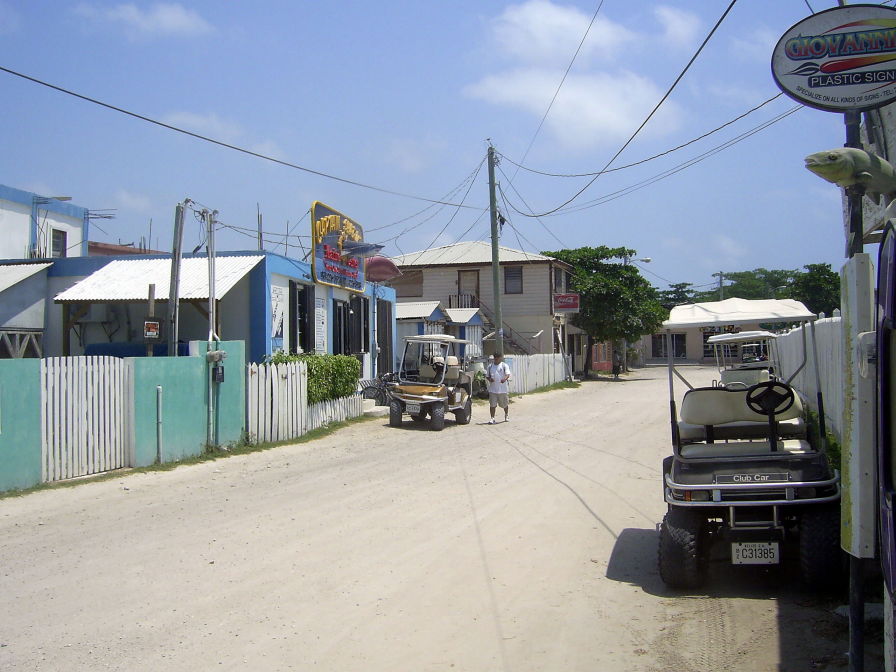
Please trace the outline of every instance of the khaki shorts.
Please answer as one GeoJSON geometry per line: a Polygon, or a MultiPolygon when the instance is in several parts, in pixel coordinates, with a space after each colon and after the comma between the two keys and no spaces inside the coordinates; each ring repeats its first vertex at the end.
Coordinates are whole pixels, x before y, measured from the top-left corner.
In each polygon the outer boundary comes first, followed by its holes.
{"type": "Polygon", "coordinates": [[[491,408],[496,408],[494,407],[499,406],[504,409],[507,409],[509,404],[509,397],[508,393],[495,393],[489,392],[489,403],[491,408]]]}

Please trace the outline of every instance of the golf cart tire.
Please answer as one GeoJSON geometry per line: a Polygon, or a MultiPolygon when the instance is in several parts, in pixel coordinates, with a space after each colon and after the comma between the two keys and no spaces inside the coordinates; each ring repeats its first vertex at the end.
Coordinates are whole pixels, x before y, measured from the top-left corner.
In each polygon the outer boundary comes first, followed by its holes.
{"type": "Polygon", "coordinates": [[[804,509],[799,520],[799,550],[801,578],[808,587],[823,588],[839,584],[843,577],[843,567],[840,543],[840,513],[838,507],[820,506],[804,509]]]}
{"type": "Polygon", "coordinates": [[[457,424],[464,425],[469,424],[471,420],[472,408],[472,400],[468,397],[465,402],[463,408],[456,411],[455,414],[455,419],[457,424]]]}
{"type": "Polygon", "coordinates": [[[432,406],[430,411],[431,417],[431,428],[435,431],[440,431],[444,428],[445,420],[445,405],[436,403],[432,406]]]}
{"type": "Polygon", "coordinates": [[[389,425],[393,427],[401,426],[402,422],[403,411],[401,402],[394,400],[389,403],[389,425]]]}
{"type": "Polygon", "coordinates": [[[697,587],[703,582],[704,576],[700,552],[700,538],[704,520],[697,512],[672,506],[665,516],[661,526],[658,556],[658,567],[661,578],[668,587],[679,589],[689,589],[697,587]]]}

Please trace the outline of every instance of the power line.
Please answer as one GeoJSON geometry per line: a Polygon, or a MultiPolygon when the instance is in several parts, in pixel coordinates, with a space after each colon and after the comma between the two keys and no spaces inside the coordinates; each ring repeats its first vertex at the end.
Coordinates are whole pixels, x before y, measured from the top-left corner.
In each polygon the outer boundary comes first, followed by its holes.
{"type": "MultiPolygon", "coordinates": [[[[499,170],[504,177],[507,178],[507,182],[523,203],[531,212],[535,212],[509,179],[499,165],[499,170]]],[[[538,216],[532,215],[548,233],[564,248],[568,247],[551,229],[544,224],[538,216]]],[[[503,186],[499,184],[499,191],[500,189],[504,201],[508,208],[518,212],[516,209],[511,207],[507,200],[503,190],[503,186]]]]}
{"type": "Polygon", "coordinates": [[[538,215],[545,216],[557,212],[574,201],[597,180],[597,179],[622,153],[646,125],[653,116],[664,103],[695,61],[738,0],[731,0],[731,2],[684,68],[660,100],[631,136],[606,164],[602,170],[568,200],[552,209],[538,215]]]}
{"type": "Polygon", "coordinates": [[[570,178],[581,177],[598,176],[605,173],[616,172],[643,164],[675,152],[708,137],[713,134],[733,124],[782,96],[783,91],[725,123],[695,138],[677,146],[654,155],[629,164],[596,172],[572,174],[562,174],[536,170],[516,162],[501,153],[501,157],[518,168],[532,173],[546,176],[570,178]]]}
{"type": "Polygon", "coordinates": [[[459,207],[473,208],[473,206],[465,206],[396,191],[363,183],[329,174],[253,151],[181,128],[110,104],[18,72],[5,67],[0,66],[1,71],[40,85],[108,109],[182,134],[213,144],[286,167],[317,176],[347,184],[391,195],[438,204],[459,207]]]}
{"type": "Polygon", "coordinates": [[[543,115],[537,128],[523,155],[521,161],[525,161],[526,158],[541,130],[571,69],[579,54],[602,7],[604,0],[600,0],[587,28],[560,81],[546,110],[543,115]]]}

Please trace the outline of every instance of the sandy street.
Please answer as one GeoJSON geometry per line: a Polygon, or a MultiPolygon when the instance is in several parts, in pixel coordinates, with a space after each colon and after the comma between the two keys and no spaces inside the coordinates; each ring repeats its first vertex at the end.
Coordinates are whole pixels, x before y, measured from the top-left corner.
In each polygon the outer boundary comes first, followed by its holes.
{"type": "MultiPolygon", "coordinates": [[[[126,475],[106,482],[0,500],[0,670],[277,670],[457,672],[732,670],[845,670],[846,626],[829,615],[838,600],[798,590],[794,570],[714,567],[709,585],[692,595],[666,591],[656,572],[656,526],[665,511],[660,482],[661,459],[669,453],[667,382],[664,368],[636,370],[625,381],[591,380],[579,388],[517,398],[511,407],[511,422],[487,426],[487,406],[475,405],[472,425],[455,426],[452,416],[441,434],[417,427],[388,428],[385,416],[350,426],[318,441],[159,473],[126,475]]],[[[713,370],[699,371],[707,382],[713,370]]]]}

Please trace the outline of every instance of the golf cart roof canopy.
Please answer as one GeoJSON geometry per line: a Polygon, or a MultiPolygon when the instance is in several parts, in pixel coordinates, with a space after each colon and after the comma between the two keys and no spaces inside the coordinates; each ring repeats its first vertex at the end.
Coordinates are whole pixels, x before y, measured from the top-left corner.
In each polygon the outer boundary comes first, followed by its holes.
{"type": "Polygon", "coordinates": [[[744,343],[776,339],[776,335],[767,331],[743,331],[745,332],[719,334],[709,337],[706,342],[710,344],[719,343],[731,344],[732,343],[744,343]]]}
{"type": "Polygon", "coordinates": [[[409,336],[405,339],[409,342],[436,343],[446,343],[467,344],[471,343],[470,341],[454,337],[454,336],[443,334],[427,334],[423,335],[409,336]]]}
{"type": "Polygon", "coordinates": [[[807,321],[815,319],[816,315],[807,309],[803,303],[790,299],[771,299],[755,300],[731,298],[721,301],[681,305],[671,309],[669,319],[662,324],[664,329],[756,323],[765,323],[807,321]]]}

